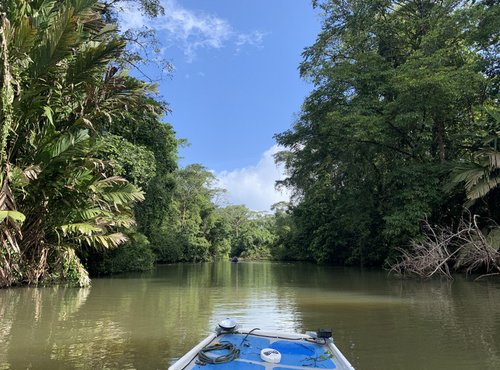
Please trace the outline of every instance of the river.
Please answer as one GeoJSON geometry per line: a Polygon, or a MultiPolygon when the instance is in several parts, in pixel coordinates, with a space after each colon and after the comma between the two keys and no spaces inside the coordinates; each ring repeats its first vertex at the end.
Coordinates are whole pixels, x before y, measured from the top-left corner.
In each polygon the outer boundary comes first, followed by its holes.
{"type": "Polygon", "coordinates": [[[300,263],[220,263],[188,264],[160,266],[152,272],[94,279],[91,288],[81,289],[62,287],[0,289],[0,369],[165,369],[212,330],[218,321],[226,317],[235,318],[243,327],[299,331],[332,328],[335,342],[357,370],[467,369],[500,370],[500,280],[471,282],[458,275],[454,281],[401,281],[387,276],[386,272],[336,268],[300,263]]]}

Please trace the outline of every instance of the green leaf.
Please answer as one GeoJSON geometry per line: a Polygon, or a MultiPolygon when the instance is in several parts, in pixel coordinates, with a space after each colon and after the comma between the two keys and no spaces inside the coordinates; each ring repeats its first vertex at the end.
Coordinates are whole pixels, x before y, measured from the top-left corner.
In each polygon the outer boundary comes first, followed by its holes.
{"type": "Polygon", "coordinates": [[[0,213],[0,222],[4,221],[7,218],[9,218],[16,222],[22,223],[25,221],[26,217],[24,214],[18,211],[8,210],[1,210],[0,213]]]}
{"type": "Polygon", "coordinates": [[[54,125],[53,114],[53,110],[48,106],[44,106],[43,111],[44,109],[44,116],[47,117],[51,125],[54,125]]]}

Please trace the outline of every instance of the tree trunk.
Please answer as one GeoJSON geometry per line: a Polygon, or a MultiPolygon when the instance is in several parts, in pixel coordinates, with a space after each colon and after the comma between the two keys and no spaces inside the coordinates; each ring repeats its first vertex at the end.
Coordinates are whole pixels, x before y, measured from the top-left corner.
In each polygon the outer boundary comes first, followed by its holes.
{"type": "Polygon", "coordinates": [[[444,122],[441,120],[439,120],[436,125],[435,129],[436,129],[435,139],[436,139],[438,157],[440,162],[442,163],[446,160],[445,153],[446,146],[445,143],[445,137],[446,135],[444,122]]]}

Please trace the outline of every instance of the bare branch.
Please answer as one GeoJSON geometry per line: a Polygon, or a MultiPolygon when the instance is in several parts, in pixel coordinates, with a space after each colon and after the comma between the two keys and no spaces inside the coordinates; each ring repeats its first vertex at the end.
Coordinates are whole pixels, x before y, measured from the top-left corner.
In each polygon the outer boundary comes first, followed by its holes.
{"type": "Polygon", "coordinates": [[[473,217],[469,214],[466,218],[462,217],[456,230],[449,227],[430,226],[428,220],[424,220],[424,240],[418,241],[411,241],[409,249],[399,248],[397,249],[401,254],[397,262],[391,266],[390,272],[400,276],[414,276],[426,279],[439,276],[452,280],[451,268],[458,269],[465,269],[467,274],[482,270],[486,274],[479,277],[500,274],[500,253],[487,239],[479,227],[477,214],[473,217]]]}

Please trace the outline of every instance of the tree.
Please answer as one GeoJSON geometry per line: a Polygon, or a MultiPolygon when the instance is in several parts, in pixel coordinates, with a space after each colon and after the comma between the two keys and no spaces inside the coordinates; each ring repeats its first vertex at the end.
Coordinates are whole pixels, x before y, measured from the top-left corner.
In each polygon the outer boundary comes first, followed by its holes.
{"type": "Polygon", "coordinates": [[[278,160],[285,164],[290,175],[280,184],[294,189],[296,205],[290,212],[295,228],[290,248],[296,257],[338,263],[380,264],[400,246],[421,234],[420,222],[426,215],[434,223],[451,223],[462,214],[456,200],[443,191],[449,163],[463,157],[464,133],[475,130],[482,125],[475,112],[492,98],[495,81],[490,54],[495,38],[489,13],[498,11],[498,6],[487,2],[417,0],[397,1],[366,0],[326,1],[313,1],[322,11],[324,21],[315,44],[305,49],[300,69],[302,77],[314,82],[315,89],[305,100],[300,117],[291,129],[276,136],[277,142],[288,150],[278,155],[278,160]]]}
{"type": "Polygon", "coordinates": [[[126,75],[109,64],[124,51],[125,44],[100,17],[104,7],[94,0],[71,0],[53,2],[4,1],[0,6],[0,56],[2,68],[0,83],[2,97],[0,109],[1,134],[0,147],[1,192],[0,197],[1,227],[0,285],[9,285],[20,282],[34,283],[54,279],[77,280],[81,286],[89,282],[78,255],[88,249],[105,249],[115,247],[128,239],[121,231],[133,225],[133,203],[144,199],[143,192],[125,179],[115,176],[106,176],[107,164],[97,158],[96,127],[121,117],[126,111],[150,109],[142,98],[152,91],[150,86],[126,75]]]}
{"type": "Polygon", "coordinates": [[[193,164],[174,172],[174,190],[172,196],[172,201],[167,215],[164,219],[159,232],[162,236],[158,244],[153,246],[161,262],[187,261],[205,261],[214,258],[210,251],[211,245],[209,240],[214,219],[213,214],[216,208],[212,198],[221,190],[214,187],[215,178],[213,174],[200,164],[193,164]]]}
{"type": "Polygon", "coordinates": [[[274,220],[274,216],[265,214],[254,213],[251,218],[246,221],[242,226],[240,234],[233,242],[233,254],[247,259],[256,260],[266,260],[271,258],[271,249],[275,240],[275,236],[273,232],[274,220]]]}
{"type": "Polygon", "coordinates": [[[220,216],[225,219],[230,226],[232,233],[232,239],[238,239],[241,233],[242,226],[248,221],[255,212],[252,211],[243,205],[231,205],[219,210],[220,216]]]}
{"type": "Polygon", "coordinates": [[[103,253],[94,253],[87,258],[86,262],[93,273],[111,273],[125,271],[129,269],[134,271],[151,269],[155,260],[154,249],[164,244],[168,238],[161,230],[164,220],[168,217],[173,199],[174,185],[174,173],[177,168],[177,149],[179,141],[176,137],[171,125],[162,121],[167,108],[164,103],[156,101],[148,97],[142,97],[143,104],[151,108],[147,110],[135,110],[126,112],[122,118],[106,122],[98,128],[103,136],[98,139],[100,158],[109,162],[112,175],[119,175],[143,189],[145,193],[145,200],[134,207],[135,218],[137,223],[136,229],[128,231],[131,242],[116,250],[103,253]]]}

